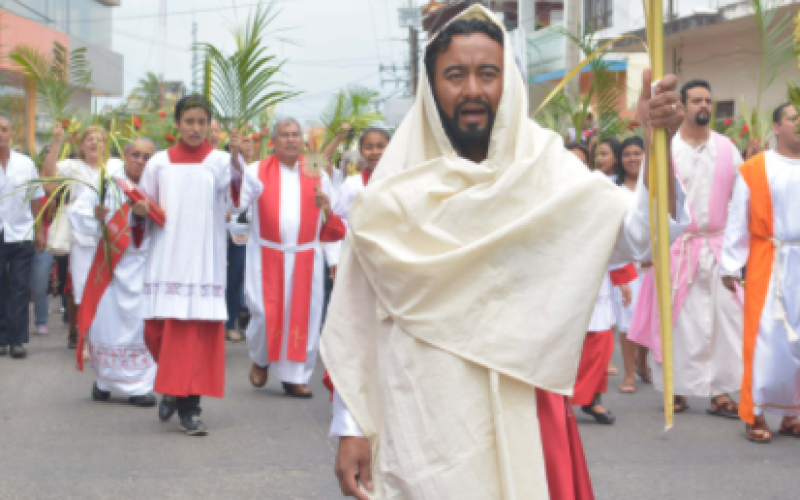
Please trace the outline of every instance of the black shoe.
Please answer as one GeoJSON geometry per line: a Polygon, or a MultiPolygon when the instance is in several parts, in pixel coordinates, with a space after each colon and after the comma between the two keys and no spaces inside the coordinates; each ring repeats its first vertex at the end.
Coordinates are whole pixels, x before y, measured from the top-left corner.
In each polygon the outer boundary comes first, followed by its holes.
{"type": "Polygon", "coordinates": [[[7,355],[8,351],[8,346],[6,345],[0,345],[0,356],[2,356],[7,355]]]}
{"type": "Polygon", "coordinates": [[[172,417],[176,410],[176,400],[174,396],[164,395],[159,406],[159,419],[162,421],[167,421],[172,417]]]}
{"type": "Polygon", "coordinates": [[[68,337],[67,348],[70,349],[77,349],[78,337],[77,333],[70,333],[68,337]]]}
{"type": "Polygon", "coordinates": [[[110,391],[103,391],[99,389],[96,382],[95,382],[92,389],[92,401],[108,401],[111,395],[110,391]]]}
{"type": "Polygon", "coordinates": [[[133,396],[129,398],[129,403],[130,403],[138,407],[151,407],[156,406],[157,402],[155,395],[149,392],[149,394],[133,396]]]}
{"type": "Polygon", "coordinates": [[[11,345],[10,350],[10,357],[17,359],[22,359],[26,357],[27,353],[25,349],[22,345],[11,345]]]}
{"type": "Polygon", "coordinates": [[[186,414],[180,416],[180,428],[186,432],[189,436],[205,436],[208,432],[207,428],[199,418],[200,410],[196,409],[186,413],[186,414]]]}
{"type": "Polygon", "coordinates": [[[243,312],[239,314],[238,321],[239,330],[246,331],[250,320],[251,315],[247,312],[243,312]]]}
{"type": "Polygon", "coordinates": [[[593,405],[588,405],[586,406],[582,406],[581,408],[583,412],[593,417],[597,423],[605,425],[613,425],[615,422],[615,416],[608,410],[604,413],[596,412],[592,410],[593,405]]]}

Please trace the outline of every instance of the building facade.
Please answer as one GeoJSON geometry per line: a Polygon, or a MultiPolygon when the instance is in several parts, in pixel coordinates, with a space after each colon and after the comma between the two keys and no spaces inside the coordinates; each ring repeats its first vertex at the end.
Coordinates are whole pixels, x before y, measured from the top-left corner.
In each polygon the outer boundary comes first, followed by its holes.
{"type": "Polygon", "coordinates": [[[11,116],[14,135],[13,146],[25,152],[38,151],[37,135],[40,139],[51,131],[54,120],[37,107],[34,86],[20,74],[7,57],[9,51],[18,44],[26,44],[48,52],[52,49],[54,42],[59,42],[69,50],[86,47],[86,56],[92,68],[92,85],[88,91],[75,94],[72,105],[77,108],[90,111],[92,107],[92,96],[118,96],[123,94],[123,56],[112,50],[112,8],[120,5],[120,0],[26,0],[21,2],[6,1],[0,9],[0,101],[0,112],[11,116]]]}

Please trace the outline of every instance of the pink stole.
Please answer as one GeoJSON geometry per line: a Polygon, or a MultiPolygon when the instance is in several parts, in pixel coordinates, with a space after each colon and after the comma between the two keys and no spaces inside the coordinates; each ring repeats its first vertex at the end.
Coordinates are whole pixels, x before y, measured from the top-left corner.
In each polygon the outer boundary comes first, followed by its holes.
{"type": "MultiPolygon", "coordinates": [[[[306,175],[301,171],[300,177],[301,191],[301,221],[297,246],[310,246],[310,248],[296,251],[295,256],[289,324],[290,337],[287,343],[287,360],[305,363],[307,355],[312,288],[314,269],[315,250],[312,244],[317,240],[320,211],[315,202],[315,189],[319,184],[318,178],[306,175]]],[[[270,363],[280,360],[284,323],[284,251],[261,245],[262,285],[267,342],[270,363]]],[[[264,187],[264,192],[258,201],[260,238],[278,247],[283,244],[280,239],[280,202],[281,190],[280,165],[277,157],[273,155],[260,162],[258,176],[264,187]]],[[[300,156],[299,163],[305,159],[300,156]]]]}
{"type": "MultiPolygon", "coordinates": [[[[724,230],[727,222],[728,206],[731,198],[737,170],[733,167],[732,142],[725,136],[712,132],[716,147],[716,162],[712,188],[709,200],[709,218],[707,228],[701,233],[694,215],[690,213],[692,221],[686,232],[671,246],[671,279],[673,294],[673,318],[677,320],[685,302],[687,294],[698,265],[704,239],[719,264],[724,240],[724,230]]],[[[661,351],[659,319],[654,277],[651,271],[644,276],[628,334],[628,339],[649,348],[657,361],[661,362],[661,351]]],[[[740,288],[737,294],[738,301],[743,305],[743,296],[740,288]]],[[[673,163],[676,175],[680,178],[678,166],[673,158],[673,163]]]]}

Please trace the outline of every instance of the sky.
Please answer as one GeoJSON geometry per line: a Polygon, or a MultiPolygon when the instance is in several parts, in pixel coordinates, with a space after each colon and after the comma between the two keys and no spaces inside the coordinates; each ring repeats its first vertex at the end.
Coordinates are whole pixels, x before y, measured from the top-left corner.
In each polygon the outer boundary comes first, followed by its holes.
{"type": "MultiPolygon", "coordinates": [[[[276,37],[292,39],[293,44],[275,39],[268,44],[269,50],[287,62],[279,78],[304,94],[278,106],[280,116],[291,116],[303,121],[317,119],[332,95],[341,88],[353,83],[380,90],[385,97],[395,91],[395,83],[381,86],[379,64],[406,64],[408,51],[407,28],[399,28],[398,7],[408,6],[408,0],[274,0],[279,13],[272,25],[276,37]]],[[[211,43],[228,53],[235,48],[229,28],[245,23],[248,13],[256,7],[258,0],[167,0],[166,38],[158,20],[160,0],[121,0],[121,6],[113,9],[113,50],[124,55],[124,77],[125,95],[129,94],[149,70],[159,75],[163,70],[166,80],[182,80],[191,89],[192,75],[192,22],[197,21],[198,41],[211,43]]]]}

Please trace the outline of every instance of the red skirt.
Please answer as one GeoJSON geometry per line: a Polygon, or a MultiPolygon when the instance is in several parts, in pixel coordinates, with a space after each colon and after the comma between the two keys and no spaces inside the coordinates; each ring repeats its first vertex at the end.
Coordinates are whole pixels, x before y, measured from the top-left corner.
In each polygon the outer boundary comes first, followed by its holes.
{"type": "Polygon", "coordinates": [[[612,356],[614,347],[614,338],[612,330],[587,333],[584,343],[578,370],[577,378],[573,396],[569,402],[573,405],[590,405],[597,393],[606,393],[608,385],[608,366],[612,356]]]}
{"type": "Polygon", "coordinates": [[[574,415],[566,397],[536,388],[537,414],[539,419],[548,486],[551,500],[594,500],[591,482],[583,451],[580,437],[574,415]]]}
{"type": "Polygon", "coordinates": [[[220,321],[209,321],[167,319],[163,320],[145,320],[144,335],[146,344],[153,358],[158,365],[154,389],[158,393],[181,397],[196,395],[223,397],[225,373],[225,352],[224,323],[220,321]]]}

